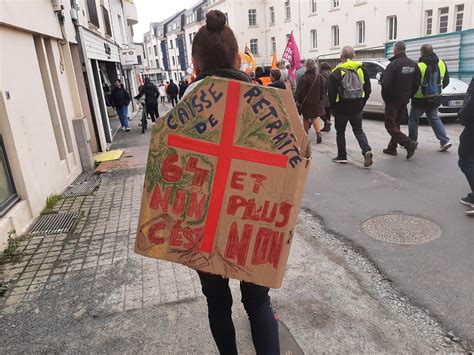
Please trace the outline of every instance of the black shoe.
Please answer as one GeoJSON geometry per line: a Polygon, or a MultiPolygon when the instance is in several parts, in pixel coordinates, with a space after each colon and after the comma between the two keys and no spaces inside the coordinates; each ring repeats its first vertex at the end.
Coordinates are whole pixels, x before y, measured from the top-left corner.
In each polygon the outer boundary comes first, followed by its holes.
{"type": "Polygon", "coordinates": [[[317,137],[317,144],[323,143],[322,142],[322,138],[319,134],[317,137]]]}
{"type": "Polygon", "coordinates": [[[460,199],[460,203],[464,204],[462,205],[470,206],[468,207],[474,208],[474,198],[473,198],[469,195],[465,197],[460,199]]]}
{"type": "Polygon", "coordinates": [[[325,121],[324,123],[324,127],[321,130],[321,132],[329,132],[331,128],[331,123],[329,121],[325,121]]]}
{"type": "Polygon", "coordinates": [[[407,154],[406,159],[410,159],[414,154],[418,144],[417,142],[411,141],[409,147],[407,149],[407,154]]]}
{"type": "Polygon", "coordinates": [[[387,149],[383,149],[383,153],[388,155],[397,156],[398,154],[396,149],[390,148],[385,148],[387,149]]]}
{"type": "Polygon", "coordinates": [[[373,163],[373,155],[371,151],[367,151],[364,155],[364,167],[370,167],[373,163]]]}
{"type": "Polygon", "coordinates": [[[337,163],[346,164],[348,162],[347,158],[338,156],[338,157],[332,159],[333,162],[337,163]]]}

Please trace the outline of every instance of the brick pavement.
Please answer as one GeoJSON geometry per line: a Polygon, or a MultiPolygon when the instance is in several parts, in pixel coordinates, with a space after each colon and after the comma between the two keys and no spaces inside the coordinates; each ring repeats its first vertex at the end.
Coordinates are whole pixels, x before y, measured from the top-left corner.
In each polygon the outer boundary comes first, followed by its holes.
{"type": "Polygon", "coordinates": [[[35,300],[48,294],[53,293],[75,287],[79,280],[87,291],[81,302],[88,305],[88,311],[117,312],[192,299],[201,295],[199,280],[195,272],[184,266],[142,257],[133,252],[135,234],[138,218],[145,169],[134,169],[114,172],[103,176],[99,189],[92,195],[65,199],[56,205],[56,212],[67,212],[82,211],[84,215],[73,232],[68,235],[36,236],[22,243],[20,249],[24,255],[20,263],[5,265],[3,272],[10,285],[6,295],[0,298],[0,314],[5,314],[24,311],[36,306],[35,300]]]}

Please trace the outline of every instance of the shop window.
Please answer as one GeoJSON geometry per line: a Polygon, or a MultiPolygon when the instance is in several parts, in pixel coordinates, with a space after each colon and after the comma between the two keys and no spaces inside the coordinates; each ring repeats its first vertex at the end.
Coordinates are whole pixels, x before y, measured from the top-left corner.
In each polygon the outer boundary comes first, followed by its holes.
{"type": "Polygon", "coordinates": [[[4,215],[8,211],[19,198],[16,193],[7,157],[5,149],[3,142],[2,136],[0,134],[0,217],[4,215]]]}

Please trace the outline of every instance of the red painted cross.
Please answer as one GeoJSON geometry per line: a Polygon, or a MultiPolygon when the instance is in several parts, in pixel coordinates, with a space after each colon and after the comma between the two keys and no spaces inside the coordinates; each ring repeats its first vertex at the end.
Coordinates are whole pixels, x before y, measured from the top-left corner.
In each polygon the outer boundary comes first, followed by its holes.
{"type": "Polygon", "coordinates": [[[286,168],[288,163],[288,157],[283,155],[274,154],[234,145],[234,138],[240,98],[240,83],[236,82],[229,82],[228,86],[226,106],[221,137],[220,144],[211,143],[174,134],[168,134],[168,145],[187,150],[218,157],[217,165],[214,178],[204,233],[204,237],[201,244],[201,251],[208,253],[212,251],[219,218],[223,202],[225,190],[231,165],[232,159],[237,159],[277,167],[286,168]]]}

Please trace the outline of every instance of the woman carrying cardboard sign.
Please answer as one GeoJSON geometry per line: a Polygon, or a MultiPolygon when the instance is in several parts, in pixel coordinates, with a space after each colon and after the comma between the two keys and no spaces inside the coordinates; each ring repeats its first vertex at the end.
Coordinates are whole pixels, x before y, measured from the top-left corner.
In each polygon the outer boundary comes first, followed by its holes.
{"type": "MultiPolygon", "coordinates": [[[[194,69],[197,76],[193,84],[209,76],[218,76],[243,81],[250,82],[250,78],[244,73],[237,69],[241,67],[241,59],[238,53],[238,45],[232,30],[226,24],[226,16],[218,10],[212,10],[206,16],[206,25],[199,30],[194,39],[192,47],[192,54],[194,69]]],[[[210,325],[214,339],[221,354],[237,354],[236,338],[231,309],[233,300],[229,286],[229,279],[216,275],[199,272],[203,292],[207,299],[210,325]]],[[[270,303],[269,288],[246,282],[241,282],[242,301],[247,312],[251,324],[252,338],[257,354],[280,354],[277,322],[270,303]]]]}

